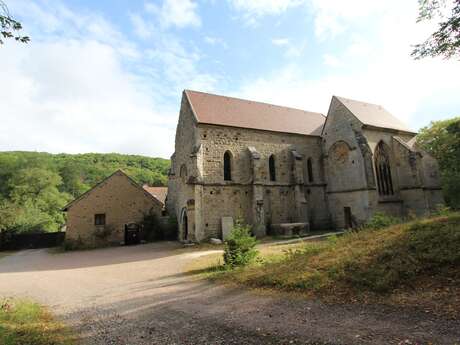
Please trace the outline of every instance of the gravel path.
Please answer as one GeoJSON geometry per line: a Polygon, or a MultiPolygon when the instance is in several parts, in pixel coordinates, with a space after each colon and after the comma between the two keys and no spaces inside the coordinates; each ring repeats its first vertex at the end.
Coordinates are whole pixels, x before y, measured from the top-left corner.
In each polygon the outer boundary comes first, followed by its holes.
{"type": "Polygon", "coordinates": [[[415,310],[375,306],[343,305],[326,305],[316,301],[308,301],[291,297],[281,298],[216,285],[181,274],[183,267],[196,256],[207,253],[180,249],[178,244],[171,242],[58,254],[51,254],[44,250],[32,250],[22,251],[0,260],[0,296],[28,296],[48,305],[53,312],[77,329],[82,338],[82,344],[124,344],[129,345],[166,344],[383,344],[460,344],[460,322],[441,318],[415,310]]]}

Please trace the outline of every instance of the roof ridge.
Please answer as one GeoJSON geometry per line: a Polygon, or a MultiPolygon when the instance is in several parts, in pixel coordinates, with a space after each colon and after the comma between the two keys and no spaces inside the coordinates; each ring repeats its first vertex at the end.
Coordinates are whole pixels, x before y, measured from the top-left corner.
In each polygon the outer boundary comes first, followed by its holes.
{"type": "Polygon", "coordinates": [[[306,110],[298,108],[279,105],[262,101],[259,101],[241,98],[240,97],[228,96],[218,94],[207,92],[192,90],[188,89],[184,89],[184,92],[188,93],[189,92],[196,93],[213,96],[218,97],[246,102],[261,104],[273,107],[281,108],[300,111],[307,113],[311,113],[320,115],[324,117],[327,117],[323,113],[306,110]]]}
{"type": "Polygon", "coordinates": [[[375,103],[368,102],[345,97],[333,95],[333,97],[335,97],[340,100],[340,99],[354,102],[376,106],[380,107],[384,109],[388,112],[388,111],[383,105],[375,103]]]}
{"type": "Polygon", "coordinates": [[[120,174],[126,178],[130,183],[150,197],[157,202],[162,202],[155,198],[149,193],[140,185],[132,178],[125,172],[120,168],[119,168],[104,178],[89,189],[71,201],[62,208],[62,211],[67,211],[70,207],[84,198],[97,188],[101,186],[115,175],[120,174]]]}
{"type": "Polygon", "coordinates": [[[337,99],[353,116],[365,126],[395,130],[412,134],[416,134],[406,123],[397,116],[390,112],[383,106],[379,104],[366,102],[334,95],[333,98],[337,99]],[[365,106],[366,107],[365,114],[361,111],[365,106]],[[380,113],[378,114],[374,113],[376,109],[380,113]],[[386,119],[382,123],[382,117],[386,119]]]}

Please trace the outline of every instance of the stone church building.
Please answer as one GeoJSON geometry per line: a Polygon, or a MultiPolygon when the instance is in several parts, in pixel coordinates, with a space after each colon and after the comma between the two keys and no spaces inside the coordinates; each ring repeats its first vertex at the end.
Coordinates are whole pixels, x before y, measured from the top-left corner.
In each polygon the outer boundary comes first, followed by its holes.
{"type": "Polygon", "coordinates": [[[303,229],[346,228],[357,226],[368,220],[376,211],[397,216],[425,214],[443,202],[437,162],[429,155],[416,147],[414,133],[381,106],[333,96],[327,115],[257,102],[186,90],[183,94],[175,142],[175,152],[172,156],[167,201],[168,212],[178,217],[180,239],[199,241],[212,237],[222,238],[222,219],[226,217],[239,218],[251,225],[255,234],[259,236],[294,225],[303,229]]]}

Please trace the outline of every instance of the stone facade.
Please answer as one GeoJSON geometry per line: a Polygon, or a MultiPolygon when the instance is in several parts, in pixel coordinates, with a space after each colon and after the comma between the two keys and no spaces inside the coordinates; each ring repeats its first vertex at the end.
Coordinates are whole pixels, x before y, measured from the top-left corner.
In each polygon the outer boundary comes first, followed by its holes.
{"type": "Polygon", "coordinates": [[[66,236],[66,240],[80,241],[83,245],[96,246],[107,244],[119,244],[124,241],[125,224],[138,223],[143,219],[144,214],[153,213],[160,217],[163,208],[163,204],[138,185],[125,174],[121,171],[117,171],[92,189],[68,205],[64,209],[67,213],[66,236]],[[103,219],[96,220],[97,215],[104,215],[104,224],[100,224],[103,219]]]}
{"type": "MultiPolygon", "coordinates": [[[[362,224],[377,210],[400,216],[412,213],[423,214],[443,202],[439,183],[437,162],[426,153],[416,149],[411,141],[415,134],[408,131],[372,127],[364,124],[337,98],[333,97],[327,118],[317,134],[290,133],[201,122],[188,95],[184,92],[176,134],[175,151],[172,157],[168,189],[167,210],[178,218],[180,239],[199,241],[213,237],[222,238],[222,217],[231,217],[252,225],[254,234],[262,236],[272,229],[279,229],[281,225],[296,223],[311,229],[340,228],[362,224]],[[379,196],[375,170],[374,153],[381,141],[388,147],[393,193],[388,196],[379,196]],[[224,155],[229,155],[231,178],[226,180],[224,175],[224,155]]],[[[227,97],[221,102],[232,102],[227,97]]]]}
{"type": "Polygon", "coordinates": [[[345,228],[345,207],[349,207],[355,224],[362,224],[377,211],[400,217],[411,215],[423,215],[443,203],[442,191],[440,187],[439,170],[436,162],[431,156],[415,147],[414,142],[415,133],[393,129],[377,128],[363,125],[335,96],[332,100],[327,119],[322,133],[327,174],[327,194],[332,225],[337,228],[345,228]],[[388,150],[393,188],[393,195],[379,195],[376,177],[375,153],[377,145],[382,143],[388,150]]]}

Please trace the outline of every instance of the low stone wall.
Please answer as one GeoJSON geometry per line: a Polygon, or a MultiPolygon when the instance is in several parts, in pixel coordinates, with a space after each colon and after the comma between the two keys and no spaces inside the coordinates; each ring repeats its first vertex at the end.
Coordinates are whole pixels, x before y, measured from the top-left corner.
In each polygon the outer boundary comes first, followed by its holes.
{"type": "Polygon", "coordinates": [[[11,233],[2,232],[0,235],[0,250],[12,250],[29,249],[44,248],[55,247],[61,245],[64,241],[66,232],[39,233],[9,234],[11,233]]]}

